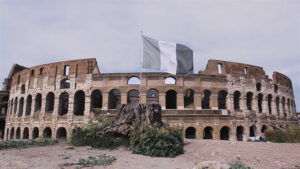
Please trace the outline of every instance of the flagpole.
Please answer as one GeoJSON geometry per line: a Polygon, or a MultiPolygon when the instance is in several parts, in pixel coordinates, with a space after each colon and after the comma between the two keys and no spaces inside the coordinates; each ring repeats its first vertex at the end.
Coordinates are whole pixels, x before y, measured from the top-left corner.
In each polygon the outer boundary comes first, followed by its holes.
{"type": "Polygon", "coordinates": [[[141,40],[140,41],[141,45],[140,43],[141,48],[140,61],[140,90],[139,88],[140,96],[139,103],[141,103],[141,90],[142,76],[142,66],[143,62],[142,64],[143,60],[142,62],[143,52],[143,38],[142,40],[143,31],[141,31],[141,40]]]}

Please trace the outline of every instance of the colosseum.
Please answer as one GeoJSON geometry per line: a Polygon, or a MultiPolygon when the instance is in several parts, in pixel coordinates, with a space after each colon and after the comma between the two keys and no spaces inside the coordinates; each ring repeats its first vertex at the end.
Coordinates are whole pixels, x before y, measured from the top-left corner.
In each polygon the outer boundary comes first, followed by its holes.
{"type": "Polygon", "coordinates": [[[217,60],[209,60],[204,70],[192,75],[180,76],[164,73],[145,72],[141,73],[101,73],[94,58],[85,59],[59,62],[41,65],[29,68],[17,64],[13,65],[9,75],[4,81],[3,89],[0,93],[0,130],[0,134],[3,139],[34,139],[39,137],[52,138],[65,138],[70,136],[74,126],[86,124],[90,120],[94,120],[102,114],[113,117],[119,104],[136,103],[160,103],[163,113],[163,120],[173,126],[178,125],[184,128],[185,138],[231,140],[244,141],[251,137],[258,136],[266,130],[281,129],[291,126],[300,126],[296,113],[292,82],[288,77],[278,72],[274,72],[271,80],[265,73],[262,67],[232,62],[217,60]]]}

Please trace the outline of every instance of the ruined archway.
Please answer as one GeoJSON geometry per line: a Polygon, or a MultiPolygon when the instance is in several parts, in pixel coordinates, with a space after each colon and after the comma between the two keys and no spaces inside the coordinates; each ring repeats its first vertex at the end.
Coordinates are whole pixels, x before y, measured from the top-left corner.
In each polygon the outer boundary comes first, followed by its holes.
{"type": "Polygon", "coordinates": [[[38,93],[35,98],[35,110],[33,111],[38,112],[41,110],[42,102],[42,95],[39,93],[38,93]]]}
{"type": "Polygon", "coordinates": [[[222,90],[218,92],[218,109],[226,109],[226,102],[227,92],[223,90],[222,90]]]}
{"type": "Polygon", "coordinates": [[[14,103],[14,114],[18,113],[17,112],[18,100],[18,99],[16,96],[14,103]]]}
{"type": "Polygon", "coordinates": [[[154,89],[150,89],[147,91],[146,98],[146,103],[149,104],[159,104],[159,94],[158,90],[154,89]]]}
{"type": "Polygon", "coordinates": [[[266,129],[267,131],[267,126],[266,125],[262,125],[261,132],[261,133],[265,133],[266,129]]]}
{"type": "Polygon", "coordinates": [[[19,108],[18,113],[18,117],[21,117],[23,113],[24,103],[24,98],[22,97],[19,102],[19,108]]]}
{"type": "Polygon", "coordinates": [[[277,95],[276,100],[276,105],[277,113],[278,117],[280,114],[280,110],[279,105],[280,104],[279,101],[280,103],[279,98],[277,95]]]}
{"type": "Polygon", "coordinates": [[[10,133],[10,139],[14,139],[14,127],[12,127],[10,133]]]}
{"type": "Polygon", "coordinates": [[[188,127],[185,131],[185,138],[190,139],[195,139],[196,137],[196,129],[193,127],[188,127]]]}
{"type": "Polygon", "coordinates": [[[230,128],[227,126],[225,126],[221,128],[220,133],[220,140],[229,140],[230,138],[230,128]]]}
{"type": "Polygon", "coordinates": [[[25,127],[23,131],[23,139],[29,139],[29,131],[28,127],[25,127]]]}
{"type": "Polygon", "coordinates": [[[4,137],[5,127],[5,123],[6,123],[5,119],[0,119],[0,139],[3,139],[4,137]]]}
{"type": "Polygon", "coordinates": [[[166,103],[166,109],[177,109],[177,92],[174,90],[168,90],[166,93],[166,101],[165,99],[166,103]]]}
{"type": "Polygon", "coordinates": [[[139,91],[134,89],[132,90],[130,90],[127,94],[127,101],[128,105],[130,103],[139,103],[140,95],[139,91]]]}
{"type": "Polygon", "coordinates": [[[64,115],[68,113],[69,99],[69,94],[65,92],[64,92],[60,94],[59,101],[58,113],[60,116],[64,115]]]}
{"type": "Polygon", "coordinates": [[[50,113],[52,113],[54,109],[54,104],[55,96],[53,92],[49,92],[46,97],[46,99],[45,112],[50,113]]]}
{"type": "Polygon", "coordinates": [[[74,115],[84,115],[85,105],[85,93],[81,90],[80,90],[76,92],[74,98],[74,109],[73,111],[74,115]]]}
{"type": "Polygon", "coordinates": [[[209,126],[207,127],[205,127],[203,133],[203,139],[213,139],[213,128],[209,126]]]}
{"type": "Polygon", "coordinates": [[[269,114],[272,114],[272,96],[270,93],[268,96],[268,106],[269,114]]]}
{"type": "Polygon", "coordinates": [[[246,99],[247,110],[252,110],[252,101],[253,93],[252,92],[248,92],[246,95],[247,98],[246,99]]]}
{"type": "Polygon", "coordinates": [[[238,141],[243,141],[244,127],[242,126],[237,126],[236,131],[237,142],[238,141]]]}
{"type": "Polygon", "coordinates": [[[32,134],[32,139],[35,139],[39,137],[39,129],[36,127],[34,127],[32,134]]]}
{"type": "Polygon", "coordinates": [[[16,131],[16,139],[20,139],[21,133],[20,127],[18,127],[16,131]]]}
{"type": "Polygon", "coordinates": [[[101,109],[102,107],[102,92],[99,90],[94,90],[91,95],[91,109],[101,109]]]}
{"type": "Polygon", "coordinates": [[[70,80],[68,79],[63,79],[62,81],[61,79],[60,85],[60,89],[66,89],[70,88],[70,80]]]}
{"type": "Polygon", "coordinates": [[[255,137],[256,135],[255,136],[256,131],[256,127],[257,126],[254,125],[250,126],[249,131],[250,129],[249,136],[251,137],[255,137]]]}
{"type": "Polygon", "coordinates": [[[51,138],[52,134],[52,131],[50,127],[46,127],[43,132],[43,138],[51,138]]]}
{"type": "Polygon", "coordinates": [[[234,108],[235,110],[239,110],[240,108],[240,99],[241,93],[239,91],[235,91],[234,94],[234,108]]]}
{"type": "Polygon", "coordinates": [[[64,127],[60,127],[59,129],[58,127],[56,134],[56,138],[61,139],[66,139],[67,137],[67,133],[65,128],[64,127]]]}
{"type": "Polygon", "coordinates": [[[108,109],[116,109],[117,107],[121,102],[121,94],[120,90],[116,89],[114,89],[109,92],[108,103],[108,109]]]}
{"type": "Polygon", "coordinates": [[[204,90],[204,95],[202,99],[202,109],[210,109],[210,98],[211,92],[208,90],[204,90]]]}
{"type": "Polygon", "coordinates": [[[187,89],[184,93],[184,108],[195,108],[194,103],[194,91],[191,89],[187,89]]]}
{"type": "Polygon", "coordinates": [[[31,114],[32,99],[32,96],[30,95],[28,95],[26,101],[26,105],[25,116],[27,116],[31,114]]]}
{"type": "Polygon", "coordinates": [[[258,94],[258,107],[259,113],[262,113],[262,104],[263,98],[263,94],[259,93],[261,94],[258,94]]]}

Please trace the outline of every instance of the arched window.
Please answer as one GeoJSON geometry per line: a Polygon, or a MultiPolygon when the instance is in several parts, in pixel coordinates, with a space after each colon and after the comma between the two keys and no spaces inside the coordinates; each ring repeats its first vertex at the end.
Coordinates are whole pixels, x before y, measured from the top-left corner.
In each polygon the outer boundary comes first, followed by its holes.
{"type": "Polygon", "coordinates": [[[23,96],[20,100],[19,107],[18,115],[19,117],[22,116],[23,112],[24,103],[24,99],[23,96]]]}
{"type": "Polygon", "coordinates": [[[174,77],[168,76],[170,77],[165,78],[165,84],[176,84],[176,79],[174,77]]]}
{"type": "Polygon", "coordinates": [[[260,92],[260,94],[258,94],[258,105],[259,113],[262,113],[262,106],[263,96],[260,92]]]}
{"type": "Polygon", "coordinates": [[[35,139],[39,137],[39,129],[36,127],[34,127],[32,134],[32,139],[35,139]]]}
{"type": "Polygon", "coordinates": [[[64,127],[60,127],[59,129],[58,127],[56,134],[56,138],[61,139],[66,139],[67,137],[67,132],[65,128],[64,127]]]}
{"type": "Polygon", "coordinates": [[[16,139],[20,139],[21,131],[19,126],[16,131],[16,139]]]}
{"type": "Polygon", "coordinates": [[[249,136],[251,137],[255,137],[256,133],[255,135],[256,131],[256,129],[255,125],[251,125],[253,126],[250,126],[249,130],[250,130],[249,136]]]}
{"type": "Polygon", "coordinates": [[[92,92],[91,99],[91,106],[92,110],[94,108],[102,108],[102,92],[99,90],[95,90],[92,92]]]}
{"type": "Polygon", "coordinates": [[[263,133],[267,130],[267,126],[266,125],[262,125],[261,132],[263,133]]]}
{"type": "Polygon", "coordinates": [[[193,127],[188,127],[185,131],[185,138],[190,139],[195,139],[196,137],[196,129],[193,127]]]}
{"type": "Polygon", "coordinates": [[[230,128],[226,126],[225,126],[221,128],[220,133],[220,139],[223,140],[229,140],[230,136],[230,128]]]}
{"type": "Polygon", "coordinates": [[[173,90],[168,90],[166,93],[166,109],[177,109],[177,92],[173,90]]]}
{"type": "Polygon", "coordinates": [[[69,96],[69,94],[65,92],[64,92],[60,94],[59,101],[58,114],[62,116],[63,115],[68,113],[69,96]]]}
{"type": "Polygon", "coordinates": [[[187,89],[184,93],[184,108],[195,108],[194,103],[194,91],[191,89],[187,89]]]}
{"type": "Polygon", "coordinates": [[[14,139],[14,127],[12,127],[11,130],[10,135],[10,139],[14,139]]]}
{"type": "Polygon", "coordinates": [[[139,103],[139,101],[140,95],[139,97],[140,94],[138,90],[132,89],[134,90],[130,90],[127,95],[127,103],[139,103]]]}
{"type": "Polygon", "coordinates": [[[205,127],[203,133],[203,139],[213,139],[213,128],[209,126],[207,127],[205,127]]]}
{"type": "Polygon", "coordinates": [[[288,97],[287,101],[288,111],[289,115],[291,113],[290,108],[290,99],[288,97]]]}
{"type": "Polygon", "coordinates": [[[257,91],[261,91],[261,83],[257,83],[256,85],[256,89],[257,91]]]}
{"type": "Polygon", "coordinates": [[[218,109],[226,109],[226,102],[227,92],[223,90],[222,90],[218,92],[218,109]]]}
{"type": "Polygon", "coordinates": [[[246,106],[247,104],[247,110],[252,110],[252,101],[253,93],[252,92],[248,92],[246,96],[247,98],[246,102],[247,100],[246,106]]]}
{"type": "Polygon", "coordinates": [[[285,103],[285,97],[282,97],[281,101],[284,114],[284,116],[286,116],[286,112],[285,103]]]}
{"type": "Polygon", "coordinates": [[[270,93],[268,96],[268,106],[269,114],[272,114],[272,96],[270,93]]]}
{"type": "Polygon", "coordinates": [[[237,141],[243,141],[244,127],[242,126],[238,126],[236,129],[236,133],[237,141]]]}
{"type": "Polygon", "coordinates": [[[278,96],[276,98],[276,105],[278,117],[280,114],[280,110],[279,106],[280,104],[280,100],[278,96]]]}
{"type": "Polygon", "coordinates": [[[26,107],[25,116],[27,116],[31,114],[32,99],[32,96],[30,95],[28,95],[26,101],[26,107]]]}
{"type": "Polygon", "coordinates": [[[146,103],[149,104],[159,104],[159,94],[158,90],[154,89],[149,89],[147,92],[146,99],[146,103]]]}
{"type": "Polygon", "coordinates": [[[131,77],[128,79],[128,85],[136,84],[140,84],[140,79],[137,77],[133,77],[135,76],[131,77]]]}
{"type": "Polygon", "coordinates": [[[74,115],[84,115],[85,105],[85,93],[81,90],[80,90],[76,92],[74,98],[74,115]]]}
{"type": "Polygon", "coordinates": [[[204,90],[204,95],[202,99],[202,109],[210,109],[210,98],[211,92],[208,90],[204,90]]]}
{"type": "Polygon", "coordinates": [[[14,103],[14,99],[12,99],[10,103],[10,114],[14,113],[13,112],[13,109],[14,105],[13,107],[14,103]]]}
{"type": "Polygon", "coordinates": [[[21,87],[21,94],[25,94],[25,86],[24,83],[21,87]]]}
{"type": "Polygon", "coordinates": [[[66,89],[70,88],[70,80],[68,79],[63,79],[62,81],[61,79],[60,85],[60,89],[66,89]]]}
{"type": "Polygon", "coordinates": [[[108,109],[116,109],[117,107],[121,102],[121,94],[120,90],[114,89],[109,92],[108,103],[108,109]]]}
{"type": "Polygon", "coordinates": [[[239,110],[240,108],[240,99],[241,93],[239,91],[235,91],[234,94],[234,108],[235,110],[239,110]]]}
{"type": "Polygon", "coordinates": [[[41,110],[42,102],[42,96],[39,92],[36,96],[35,101],[35,112],[39,112],[41,110]]]}
{"type": "Polygon", "coordinates": [[[15,98],[14,105],[14,114],[18,113],[17,112],[18,100],[18,99],[19,98],[15,98]]]}
{"type": "Polygon", "coordinates": [[[277,93],[278,93],[278,85],[274,85],[274,92],[277,93]]]}
{"type": "Polygon", "coordinates": [[[29,130],[26,126],[23,131],[23,139],[29,139],[29,130]]]}
{"type": "Polygon", "coordinates": [[[49,112],[47,113],[53,112],[54,108],[54,104],[55,96],[53,92],[49,92],[46,97],[46,99],[45,112],[49,112]]]}
{"type": "Polygon", "coordinates": [[[43,138],[51,138],[52,134],[52,131],[50,127],[46,127],[43,132],[43,138]]]}

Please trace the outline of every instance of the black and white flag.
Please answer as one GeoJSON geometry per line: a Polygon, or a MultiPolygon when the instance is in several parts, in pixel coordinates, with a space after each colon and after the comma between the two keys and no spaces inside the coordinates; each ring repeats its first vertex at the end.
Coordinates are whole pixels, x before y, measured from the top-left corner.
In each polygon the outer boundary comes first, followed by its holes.
{"type": "Polygon", "coordinates": [[[193,52],[189,47],[179,44],[152,39],[152,38],[142,35],[143,43],[143,60],[142,67],[148,69],[160,70],[164,72],[167,72],[173,74],[182,75],[189,74],[193,74],[193,52]]]}

